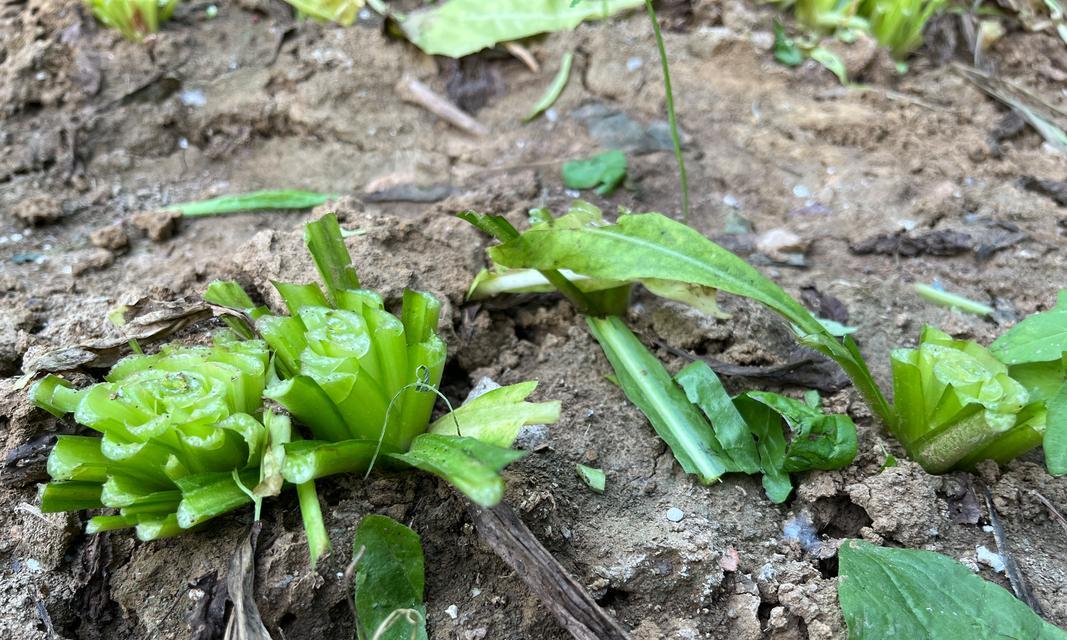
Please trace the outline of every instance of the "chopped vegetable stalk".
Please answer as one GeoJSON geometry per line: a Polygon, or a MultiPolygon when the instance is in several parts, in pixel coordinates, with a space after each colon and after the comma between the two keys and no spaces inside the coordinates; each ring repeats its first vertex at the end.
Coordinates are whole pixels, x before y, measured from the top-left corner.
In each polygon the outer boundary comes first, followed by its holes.
{"type": "Polygon", "coordinates": [[[178,212],[187,217],[195,217],[244,212],[286,209],[310,209],[340,196],[333,194],[327,194],[296,190],[264,190],[250,193],[224,196],[203,200],[178,203],[166,206],[165,210],[178,212]]]}
{"type": "MultiPolygon", "coordinates": [[[[1011,434],[1020,412],[1029,401],[1029,394],[1023,386],[1008,375],[1008,368],[977,343],[957,340],[930,326],[923,329],[918,348],[895,350],[892,355],[894,390],[901,420],[894,434],[914,458],[928,471],[935,473],[946,471],[975,452],[987,447],[995,448],[998,440],[1011,434]]],[[[1032,430],[1043,426],[1043,421],[1031,419],[1028,425],[1032,430]]]]}
{"type": "Polygon", "coordinates": [[[65,511],[105,507],[118,509],[120,515],[89,523],[93,530],[135,527],[142,540],[173,534],[251,501],[238,487],[234,474],[254,486],[260,479],[259,467],[268,433],[259,418],[268,357],[266,346],[261,341],[239,341],[221,334],[211,347],[165,347],[156,355],[134,355],[115,364],[106,381],[77,391],[54,375],[37,382],[30,392],[34,403],[58,415],[73,413],[76,421],[102,434],[102,437],[61,436],[49,457],[48,469],[53,481],[42,490],[42,511],[65,511]]]}

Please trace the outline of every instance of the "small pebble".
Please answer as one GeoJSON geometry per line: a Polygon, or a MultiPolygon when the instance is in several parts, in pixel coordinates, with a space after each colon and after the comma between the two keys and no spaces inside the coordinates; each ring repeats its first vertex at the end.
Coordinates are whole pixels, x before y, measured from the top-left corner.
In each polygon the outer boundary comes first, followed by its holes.
{"type": "Polygon", "coordinates": [[[684,517],[684,512],[680,509],[676,507],[671,507],[666,514],[667,519],[672,522],[680,522],[684,517]]]}
{"type": "Polygon", "coordinates": [[[457,605],[453,604],[448,607],[445,612],[452,620],[456,620],[458,618],[458,614],[459,610],[457,605]]]}
{"type": "Polygon", "coordinates": [[[638,57],[632,57],[627,60],[626,64],[628,71],[635,71],[643,66],[643,60],[638,57]]]}
{"type": "Polygon", "coordinates": [[[795,196],[799,198],[808,198],[812,195],[810,190],[804,185],[800,184],[793,187],[792,191],[795,196]]]}

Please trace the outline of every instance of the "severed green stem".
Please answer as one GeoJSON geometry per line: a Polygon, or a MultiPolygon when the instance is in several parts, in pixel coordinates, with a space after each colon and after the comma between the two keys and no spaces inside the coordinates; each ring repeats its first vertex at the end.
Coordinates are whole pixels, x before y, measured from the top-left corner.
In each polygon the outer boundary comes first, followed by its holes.
{"type": "Polygon", "coordinates": [[[689,193],[687,175],[677,124],[667,54],[659,23],[651,0],[645,0],[646,9],[652,23],[662,67],[665,93],[665,100],[668,116],[681,187],[683,204],[683,219],[688,222],[689,216],[689,193]]]}
{"type": "Polygon", "coordinates": [[[312,571],[314,571],[318,560],[330,547],[329,537],[325,525],[314,481],[310,480],[297,485],[297,492],[303,524],[307,537],[312,571]]]}
{"type": "Polygon", "coordinates": [[[316,221],[308,223],[305,227],[304,239],[308,250],[326,286],[331,302],[338,304],[337,295],[339,291],[360,288],[360,281],[352,263],[351,257],[344,242],[336,216],[330,213],[316,221]]]}
{"type": "Polygon", "coordinates": [[[44,513],[49,513],[98,508],[102,508],[101,497],[102,487],[98,482],[66,481],[64,482],[53,482],[43,485],[40,492],[40,510],[44,513]]]}
{"type": "Polygon", "coordinates": [[[914,287],[917,293],[924,298],[939,305],[958,309],[965,312],[983,316],[994,314],[994,309],[989,306],[956,294],[953,294],[923,283],[916,283],[914,287]]]}

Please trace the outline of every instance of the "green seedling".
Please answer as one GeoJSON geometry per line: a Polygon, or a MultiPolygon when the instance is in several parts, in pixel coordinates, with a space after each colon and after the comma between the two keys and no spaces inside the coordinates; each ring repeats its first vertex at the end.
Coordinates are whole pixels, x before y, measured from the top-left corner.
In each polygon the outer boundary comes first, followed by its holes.
{"type": "Polygon", "coordinates": [[[565,187],[572,189],[587,189],[594,188],[597,194],[603,196],[609,195],[624,181],[627,171],[627,160],[625,155],[622,151],[612,150],[594,156],[586,160],[575,160],[564,163],[562,167],[562,176],[565,187]]]}
{"type": "Polygon", "coordinates": [[[169,20],[178,4],[178,0],[86,0],[93,15],[106,26],[117,30],[128,40],[140,42],[147,36],[158,32],[162,23],[169,20]]]}
{"type": "Polygon", "coordinates": [[[856,31],[867,31],[881,44],[889,48],[896,59],[902,60],[922,44],[922,32],[929,20],[945,6],[945,0],[788,0],[776,3],[783,9],[792,7],[799,23],[820,34],[837,34],[843,41],[853,37],[856,31]]]}

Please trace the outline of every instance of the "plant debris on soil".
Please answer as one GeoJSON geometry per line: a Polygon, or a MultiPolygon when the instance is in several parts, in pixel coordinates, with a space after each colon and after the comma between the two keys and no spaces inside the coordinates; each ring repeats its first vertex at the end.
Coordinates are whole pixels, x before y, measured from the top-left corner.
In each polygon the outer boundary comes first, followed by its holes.
{"type": "MultiPolygon", "coordinates": [[[[336,476],[318,484],[333,551],[311,570],[295,494],[265,504],[257,542],[248,508],[216,519],[193,534],[144,544],[118,532],[86,537],[82,514],[39,512],[35,484],[45,479],[43,455],[55,437],[76,427],[31,406],[24,386],[28,373],[61,370],[88,384],[136,339],[145,350],[161,337],[196,344],[222,323],[194,301],[212,279],[235,279],[260,303],[283,308],[271,281],[314,281],[301,238],[303,222],[336,211],[360,275],[395,310],[406,287],[429,291],[442,301],[440,333],[450,347],[441,392],[457,404],[485,376],[503,385],[539,379],[533,400],[562,400],[560,423],[522,435],[529,454],[505,473],[514,522],[530,532],[611,620],[589,623],[642,640],[669,638],[837,640],[848,636],[838,599],[838,546],[846,539],[944,553],[982,578],[1011,589],[1011,580],[986,562],[1007,552],[1049,623],[1067,627],[1067,479],[1050,477],[1037,450],[1003,465],[983,461],[974,471],[929,475],[880,429],[857,393],[826,360],[796,346],[785,323],[753,302],[722,296],[723,320],[638,290],[628,321],[673,374],[695,357],[710,363],[732,395],[756,387],[796,397],[819,388],[824,412],[850,415],[857,427],[858,455],[846,469],[796,473],[794,496],[779,506],[764,499],[759,478],[733,474],[706,488],[685,475],[639,410],[628,403],[583,319],[556,296],[539,295],[467,305],[467,286],[486,264],[484,237],[451,214],[469,209],[502,215],[521,228],[530,207],[564,210],[575,195],[561,182],[561,163],[613,148],[627,151],[627,189],[582,195],[604,210],[682,212],[657,53],[647,16],[641,11],[522,41],[543,69],[540,75],[498,48],[458,64],[426,55],[367,18],[347,27],[296,20],[281,2],[222,2],[209,20],[201,3],[182,3],[161,31],[139,45],[101,27],[77,2],[32,0],[0,7],[0,419],[3,462],[0,474],[0,638],[220,638],[231,598],[256,605],[272,638],[354,638],[351,584],[344,580],[356,527],[367,514],[387,515],[419,532],[426,557],[425,598],[429,638],[573,638],[477,530],[492,514],[468,512],[464,499],[428,474],[336,476]],[[311,210],[244,213],[197,219],[159,213],[176,203],[279,188],[352,195],[311,210]],[[540,117],[523,124],[566,50],[575,52],[569,81],[540,117]],[[577,463],[604,471],[605,491],[594,492],[575,471],[577,463]],[[230,566],[237,548],[256,548],[237,576],[230,566]],[[121,330],[107,320],[122,305],[135,312],[121,330]],[[420,97],[397,93],[401,79],[420,97]]],[[[870,90],[845,89],[818,64],[786,68],[772,60],[774,7],[727,0],[665,3],[661,9],[691,194],[689,224],[708,237],[722,237],[728,220],[744,219],[746,234],[725,234],[743,256],[759,257],[756,239],[773,230],[786,231],[805,267],[763,256],[758,268],[821,316],[852,327],[876,379],[888,387],[891,349],[915,345],[924,324],[985,345],[1002,332],[996,321],[929,304],[913,293],[914,282],[929,282],[1007,313],[1007,323],[1051,307],[1067,272],[1066,159],[1029,127],[989,142],[1005,116],[1003,106],[921,50],[903,75],[874,55],[854,79],[870,90]]],[[[1067,49],[1054,32],[1010,31],[983,55],[1003,74],[1062,108],[1067,49]]]]}

